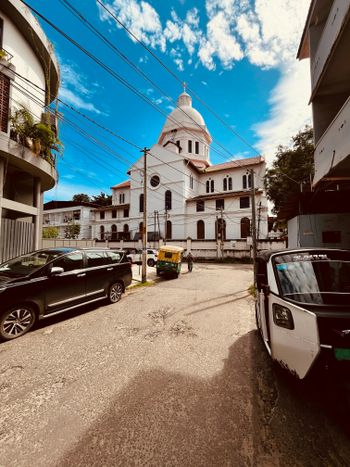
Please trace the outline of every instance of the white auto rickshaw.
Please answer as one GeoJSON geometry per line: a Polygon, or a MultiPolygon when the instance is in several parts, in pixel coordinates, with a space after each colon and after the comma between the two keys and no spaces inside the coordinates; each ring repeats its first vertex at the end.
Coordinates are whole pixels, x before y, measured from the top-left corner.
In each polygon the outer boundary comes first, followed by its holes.
{"type": "Polygon", "coordinates": [[[350,361],[350,250],[318,248],[300,248],[294,250],[272,251],[263,251],[257,255],[257,277],[256,322],[264,343],[271,357],[299,378],[303,379],[317,361],[323,358],[327,361],[350,361]]]}

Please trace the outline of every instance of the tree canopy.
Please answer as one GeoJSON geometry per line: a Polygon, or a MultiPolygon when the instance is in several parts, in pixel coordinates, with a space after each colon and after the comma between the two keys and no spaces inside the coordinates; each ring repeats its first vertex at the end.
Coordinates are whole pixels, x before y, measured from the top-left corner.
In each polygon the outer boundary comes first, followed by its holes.
{"type": "Polygon", "coordinates": [[[274,203],[274,207],[273,212],[278,215],[281,208],[289,199],[302,191],[310,191],[312,179],[314,172],[314,156],[313,129],[307,125],[303,130],[299,131],[297,135],[292,138],[292,143],[291,147],[279,146],[271,168],[266,170],[264,178],[264,184],[268,199],[274,203]]]}
{"type": "Polygon", "coordinates": [[[81,193],[77,194],[75,194],[72,199],[72,201],[77,202],[91,202],[91,201],[90,197],[87,194],[81,193]]]}

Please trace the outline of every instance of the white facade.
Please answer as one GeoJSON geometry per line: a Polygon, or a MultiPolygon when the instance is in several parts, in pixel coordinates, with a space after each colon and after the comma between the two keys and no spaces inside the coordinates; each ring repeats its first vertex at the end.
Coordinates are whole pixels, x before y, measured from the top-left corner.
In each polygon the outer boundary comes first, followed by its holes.
{"type": "Polygon", "coordinates": [[[35,121],[41,121],[46,105],[56,97],[59,83],[59,68],[51,46],[37,21],[20,0],[1,0],[0,7],[0,225],[1,239],[0,260],[23,252],[15,246],[14,236],[20,238],[24,230],[31,238],[26,238],[26,249],[34,249],[40,247],[43,193],[54,186],[58,176],[52,163],[37,155],[30,149],[10,139],[10,129],[9,118],[13,111],[24,105],[33,116],[35,121]],[[29,229],[23,229],[20,223],[24,222],[29,229]]]}
{"type": "MultiPolygon", "coordinates": [[[[260,157],[239,160],[212,166],[209,161],[211,137],[203,118],[192,106],[191,96],[184,92],[179,96],[176,109],[171,112],[164,125],[157,143],[151,147],[147,157],[147,227],[150,239],[159,236],[164,239],[183,240],[189,237],[193,239],[213,240],[222,238],[231,239],[246,238],[250,233],[251,211],[250,193],[251,183],[248,179],[247,170],[252,168],[255,172],[256,202],[259,238],[267,238],[267,202],[263,188],[264,160],[260,157]]],[[[129,169],[130,180],[112,188],[113,206],[96,210],[93,237],[101,239],[111,238],[112,234],[114,239],[138,239],[142,229],[143,217],[142,200],[144,188],[144,158],[143,156],[129,169]]]]}
{"type": "Polygon", "coordinates": [[[55,201],[44,204],[43,223],[43,230],[48,227],[54,227],[58,229],[58,238],[62,239],[65,238],[66,230],[67,226],[71,224],[75,224],[80,226],[80,232],[77,238],[79,240],[83,240],[92,239],[92,221],[94,217],[93,210],[97,207],[94,205],[80,205],[78,204],[74,205],[75,202],[55,201]],[[53,207],[55,206],[61,206],[59,207],[53,207]]]}
{"type": "Polygon", "coordinates": [[[314,156],[315,168],[314,185],[320,185],[324,182],[342,183],[350,180],[350,63],[349,59],[350,37],[350,0],[312,0],[298,54],[299,59],[310,58],[311,82],[311,99],[313,114],[313,122],[315,137],[315,152],[314,156]]]}

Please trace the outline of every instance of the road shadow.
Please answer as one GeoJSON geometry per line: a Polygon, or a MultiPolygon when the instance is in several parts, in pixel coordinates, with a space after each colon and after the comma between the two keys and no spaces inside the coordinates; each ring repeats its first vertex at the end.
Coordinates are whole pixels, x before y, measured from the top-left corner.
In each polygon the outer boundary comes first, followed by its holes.
{"type": "MultiPolygon", "coordinates": [[[[288,375],[274,368],[255,331],[241,337],[230,347],[228,357],[224,361],[222,371],[210,379],[203,379],[160,369],[140,372],[114,399],[105,411],[77,442],[70,452],[64,455],[58,465],[63,466],[128,466],[132,465],[175,466],[346,466],[350,457],[349,441],[337,419],[330,415],[328,406],[330,402],[325,387],[318,387],[319,393],[315,399],[315,386],[300,385],[290,379],[288,375]]],[[[337,388],[331,388],[334,395],[337,388]]]]}

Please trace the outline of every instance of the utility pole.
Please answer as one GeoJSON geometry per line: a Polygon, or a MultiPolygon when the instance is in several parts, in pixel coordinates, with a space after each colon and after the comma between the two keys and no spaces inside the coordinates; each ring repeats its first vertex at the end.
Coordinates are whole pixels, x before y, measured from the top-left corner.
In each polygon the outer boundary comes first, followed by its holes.
{"type": "Polygon", "coordinates": [[[259,240],[260,236],[260,228],[261,216],[262,204],[260,200],[258,208],[258,218],[257,235],[257,240],[259,240]]]}
{"type": "Polygon", "coordinates": [[[145,148],[139,152],[143,152],[144,156],[144,169],[143,173],[144,189],[143,196],[144,194],[143,201],[143,218],[142,241],[142,283],[145,283],[147,280],[147,154],[149,150],[148,148],[144,147],[145,148]]]}
{"type": "Polygon", "coordinates": [[[156,218],[157,212],[158,211],[154,210],[154,224],[153,241],[153,246],[155,249],[156,245],[156,218]]]}
{"type": "Polygon", "coordinates": [[[165,209],[165,217],[164,234],[164,243],[166,246],[167,230],[167,225],[168,215],[168,211],[169,210],[165,209]]]}
{"type": "Polygon", "coordinates": [[[223,261],[224,243],[224,227],[223,212],[223,208],[221,205],[221,209],[220,232],[220,242],[221,258],[223,261]]]}
{"type": "Polygon", "coordinates": [[[255,170],[251,169],[247,172],[251,174],[251,191],[252,213],[252,237],[253,255],[254,277],[254,285],[256,285],[257,271],[257,264],[256,260],[257,252],[257,248],[256,227],[256,217],[255,196],[255,188],[254,171],[255,170]]]}

